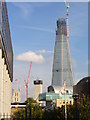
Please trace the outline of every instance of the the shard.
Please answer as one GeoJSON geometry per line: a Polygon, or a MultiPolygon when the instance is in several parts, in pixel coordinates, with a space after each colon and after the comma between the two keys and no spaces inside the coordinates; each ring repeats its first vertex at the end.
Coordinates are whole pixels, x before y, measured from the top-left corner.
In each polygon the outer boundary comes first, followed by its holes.
{"type": "Polygon", "coordinates": [[[64,18],[60,18],[57,20],[57,24],[56,37],[55,41],[54,54],[53,62],[52,77],[52,86],[54,86],[54,88],[62,88],[64,84],[64,80],[66,84],[66,89],[70,90],[71,92],[73,89],[73,81],[72,68],[70,56],[69,40],[69,38],[67,36],[67,27],[66,22],[64,18]]]}

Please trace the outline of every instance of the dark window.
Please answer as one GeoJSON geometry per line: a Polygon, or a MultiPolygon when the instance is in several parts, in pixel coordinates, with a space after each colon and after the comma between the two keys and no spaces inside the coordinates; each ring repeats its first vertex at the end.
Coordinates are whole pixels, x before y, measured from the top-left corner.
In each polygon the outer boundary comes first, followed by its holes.
{"type": "Polygon", "coordinates": [[[65,104],[65,100],[64,99],[63,104],[65,104]]]}

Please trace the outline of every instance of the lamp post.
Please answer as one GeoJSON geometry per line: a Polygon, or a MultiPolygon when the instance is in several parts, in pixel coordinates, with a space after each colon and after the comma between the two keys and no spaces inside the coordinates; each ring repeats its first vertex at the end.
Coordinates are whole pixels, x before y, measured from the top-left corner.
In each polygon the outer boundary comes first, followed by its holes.
{"type": "Polygon", "coordinates": [[[29,107],[29,116],[30,120],[31,120],[31,107],[29,107]]]}
{"type": "Polygon", "coordinates": [[[25,115],[25,120],[27,120],[27,101],[26,99],[26,104],[25,115]]]}
{"type": "Polygon", "coordinates": [[[78,94],[74,94],[73,96],[75,105],[74,116],[74,120],[79,120],[79,112],[77,106],[77,101],[79,97],[79,95],[78,94]]]}

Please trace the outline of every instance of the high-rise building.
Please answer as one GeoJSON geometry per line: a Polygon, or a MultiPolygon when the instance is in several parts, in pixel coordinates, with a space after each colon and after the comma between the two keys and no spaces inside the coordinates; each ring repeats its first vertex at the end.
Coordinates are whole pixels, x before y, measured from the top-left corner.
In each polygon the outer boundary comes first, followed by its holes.
{"type": "Polygon", "coordinates": [[[34,80],[34,99],[38,102],[39,93],[40,95],[42,92],[42,84],[43,84],[42,80],[34,80]]]}
{"type": "Polygon", "coordinates": [[[13,53],[11,39],[9,25],[8,19],[8,15],[7,11],[6,2],[0,2],[0,119],[10,117],[10,113],[11,99],[11,83],[13,79],[13,53]]]}
{"type": "Polygon", "coordinates": [[[59,91],[61,87],[62,88],[64,84],[64,80],[66,84],[66,89],[70,90],[72,93],[73,89],[73,82],[72,69],[70,57],[69,42],[69,40],[67,36],[67,29],[66,22],[64,18],[60,18],[57,20],[57,24],[56,37],[54,51],[53,67],[52,72],[52,86],[55,87],[53,88],[57,90],[58,86],[60,88],[58,89],[59,91]]]}

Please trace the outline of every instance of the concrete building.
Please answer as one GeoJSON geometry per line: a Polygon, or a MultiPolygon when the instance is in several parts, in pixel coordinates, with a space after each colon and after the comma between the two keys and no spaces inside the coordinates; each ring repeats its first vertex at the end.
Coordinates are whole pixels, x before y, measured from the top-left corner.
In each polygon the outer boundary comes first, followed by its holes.
{"type": "Polygon", "coordinates": [[[66,22],[64,18],[59,18],[57,21],[56,39],[55,40],[54,55],[53,62],[52,77],[52,85],[54,88],[55,92],[59,92],[62,87],[63,87],[64,83],[65,80],[66,82],[66,88],[69,92],[73,93],[73,80],[72,71],[72,67],[70,57],[69,44],[69,40],[67,36],[67,31],[66,22]]]}
{"type": "Polygon", "coordinates": [[[6,117],[10,118],[10,113],[11,97],[11,83],[13,79],[13,53],[11,41],[10,31],[9,27],[8,16],[6,4],[5,2],[0,2],[0,119],[3,118],[8,118],[6,117]]]}
{"type": "Polygon", "coordinates": [[[56,107],[61,107],[65,105],[66,102],[66,105],[73,105],[73,99],[72,94],[65,93],[67,94],[62,94],[62,96],[58,99],[56,101],[56,107]]]}
{"type": "Polygon", "coordinates": [[[20,103],[21,101],[21,92],[20,85],[18,89],[19,90],[15,90],[14,86],[13,89],[13,103],[20,103]]]}
{"type": "Polygon", "coordinates": [[[34,80],[34,99],[38,102],[39,102],[38,99],[39,94],[43,93],[42,92],[42,84],[43,84],[42,80],[34,80]]]}
{"type": "MultiPolygon", "coordinates": [[[[47,108],[52,108],[53,106],[57,107],[61,107],[65,105],[65,103],[68,105],[73,105],[73,99],[72,94],[68,93],[63,93],[61,97],[59,93],[55,93],[55,92],[50,90],[50,92],[46,92],[41,94],[39,94],[39,101],[46,101],[46,104],[47,108]]],[[[53,87],[49,88],[49,89],[53,89],[51,88],[53,87]]]]}

